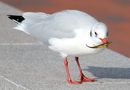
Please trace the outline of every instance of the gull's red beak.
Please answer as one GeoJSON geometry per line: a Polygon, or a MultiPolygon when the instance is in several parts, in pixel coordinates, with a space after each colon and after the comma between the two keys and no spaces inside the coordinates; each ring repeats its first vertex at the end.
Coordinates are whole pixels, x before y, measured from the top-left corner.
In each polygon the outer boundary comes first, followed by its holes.
{"type": "Polygon", "coordinates": [[[100,38],[100,39],[104,45],[105,42],[106,44],[107,42],[107,38],[100,38]]]}

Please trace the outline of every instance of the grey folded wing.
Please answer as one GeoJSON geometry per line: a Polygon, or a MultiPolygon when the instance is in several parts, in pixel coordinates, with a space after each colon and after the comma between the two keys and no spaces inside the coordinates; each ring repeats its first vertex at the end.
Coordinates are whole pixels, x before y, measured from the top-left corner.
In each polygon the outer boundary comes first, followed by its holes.
{"type": "Polygon", "coordinates": [[[48,43],[48,39],[53,38],[71,38],[75,36],[74,29],[76,28],[75,26],[75,22],[71,21],[70,19],[66,19],[65,17],[60,15],[59,17],[55,15],[53,15],[42,13],[25,13],[23,16],[25,19],[22,23],[21,25],[24,27],[25,32],[29,33],[31,36],[35,37],[40,40],[46,43],[48,43]]]}

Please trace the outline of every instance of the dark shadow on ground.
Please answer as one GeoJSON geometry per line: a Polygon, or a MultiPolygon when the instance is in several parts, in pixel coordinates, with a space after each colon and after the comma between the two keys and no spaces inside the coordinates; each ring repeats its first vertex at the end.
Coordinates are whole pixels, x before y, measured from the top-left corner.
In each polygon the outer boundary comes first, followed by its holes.
{"type": "Polygon", "coordinates": [[[121,68],[107,67],[100,67],[88,66],[88,69],[83,69],[84,71],[88,71],[94,75],[95,77],[100,78],[105,78],[118,79],[130,79],[130,68],[121,68]]]}

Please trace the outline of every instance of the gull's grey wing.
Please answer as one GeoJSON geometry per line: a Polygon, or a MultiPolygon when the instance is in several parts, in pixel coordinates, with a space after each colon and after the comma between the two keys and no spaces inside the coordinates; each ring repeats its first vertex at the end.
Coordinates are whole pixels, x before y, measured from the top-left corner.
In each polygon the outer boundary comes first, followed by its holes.
{"type": "Polygon", "coordinates": [[[92,17],[91,17],[88,15],[84,13],[77,11],[68,10],[64,11],[52,14],[38,13],[27,13],[23,14],[23,16],[25,19],[21,24],[21,26],[25,29],[22,31],[24,31],[37,38],[43,41],[43,42],[47,42],[49,40],[47,39],[54,38],[71,38],[75,36],[75,30],[81,28],[83,28],[86,24],[86,26],[90,24],[92,20],[93,21],[97,21],[92,17]],[[87,23],[89,19],[90,23],[87,23]],[[86,16],[90,18],[87,19],[86,16]]]}
{"type": "MultiPolygon", "coordinates": [[[[21,25],[23,26],[25,31],[31,35],[43,41],[43,42],[47,42],[49,40],[47,39],[54,38],[71,38],[75,36],[74,29],[76,29],[75,24],[74,20],[73,22],[72,20],[70,24],[70,22],[71,18],[67,19],[68,15],[66,18],[66,16],[58,15],[58,16],[54,14],[55,15],[47,15],[45,16],[41,15],[41,17],[34,17],[33,15],[33,19],[29,13],[28,14],[27,16],[26,13],[23,15],[25,18],[25,19],[22,23],[21,25]]],[[[37,14],[36,12],[35,14],[37,14]]]]}

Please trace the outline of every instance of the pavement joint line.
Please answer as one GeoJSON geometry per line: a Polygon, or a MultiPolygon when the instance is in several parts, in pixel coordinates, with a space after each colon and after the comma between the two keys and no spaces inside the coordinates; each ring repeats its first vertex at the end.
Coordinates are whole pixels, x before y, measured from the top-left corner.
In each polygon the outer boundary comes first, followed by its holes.
{"type": "Polygon", "coordinates": [[[105,84],[103,85],[108,84],[130,84],[130,82],[126,82],[128,81],[124,82],[97,82],[100,84],[105,84]]]}
{"type": "Polygon", "coordinates": [[[5,46],[3,45],[7,46],[5,45],[9,46],[7,45],[14,45],[12,46],[19,45],[44,45],[41,43],[0,43],[0,46],[5,46]]]}
{"type": "Polygon", "coordinates": [[[14,85],[18,88],[19,88],[19,87],[27,90],[31,90],[26,87],[16,83],[3,76],[0,75],[0,77],[7,81],[8,82],[14,85]]]}

